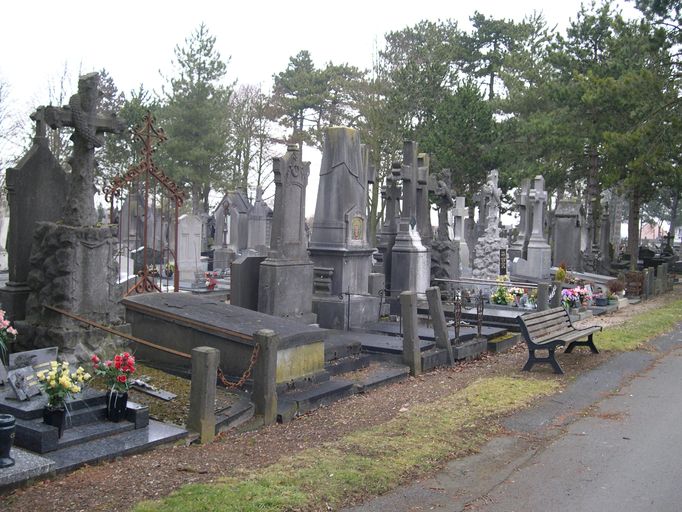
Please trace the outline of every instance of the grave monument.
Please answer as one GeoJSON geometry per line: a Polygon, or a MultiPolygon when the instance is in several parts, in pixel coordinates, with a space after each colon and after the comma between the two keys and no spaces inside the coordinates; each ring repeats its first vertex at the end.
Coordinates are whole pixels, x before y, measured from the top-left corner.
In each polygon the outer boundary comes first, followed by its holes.
{"type": "Polygon", "coordinates": [[[514,258],[512,264],[512,273],[515,275],[541,280],[546,280],[550,278],[551,256],[551,248],[544,238],[544,223],[545,209],[547,198],[547,193],[544,189],[544,179],[540,174],[534,178],[533,189],[528,193],[528,198],[532,206],[533,229],[528,243],[526,259],[519,257],[514,258]]]}
{"type": "MultiPolygon", "coordinates": [[[[444,179],[440,179],[435,188],[436,205],[438,209],[438,230],[431,246],[431,277],[435,279],[459,279],[461,275],[459,247],[454,241],[454,230],[449,221],[451,216],[450,211],[454,204],[450,186],[444,179]]],[[[453,298],[454,283],[436,282],[446,298],[453,298]]],[[[449,170],[444,170],[444,174],[449,175],[449,170]]]]}
{"type": "Polygon", "coordinates": [[[563,199],[558,201],[554,216],[554,239],[552,255],[552,261],[554,266],[558,266],[563,263],[569,269],[575,271],[583,271],[582,260],[581,245],[582,229],[581,206],[578,201],[570,199],[563,199]]]}
{"type": "Polygon", "coordinates": [[[305,195],[309,174],[310,162],[302,162],[300,149],[297,144],[290,144],[284,157],[273,159],[273,171],[276,188],[269,256],[260,266],[258,302],[258,311],[271,315],[291,318],[307,323],[314,323],[315,317],[312,311],[313,265],[306,250],[305,215],[305,195]]]}
{"type": "Polygon", "coordinates": [[[506,262],[507,240],[500,237],[499,214],[501,195],[501,190],[498,186],[498,170],[491,170],[488,179],[481,192],[481,204],[487,215],[485,219],[478,220],[485,225],[483,236],[479,237],[476,244],[473,270],[472,274],[474,278],[495,281],[502,271],[507,268],[506,262]]]}
{"type": "Polygon", "coordinates": [[[62,218],[68,185],[68,177],[55,158],[49,148],[44,119],[44,108],[40,107],[30,118],[36,122],[35,134],[31,148],[15,167],[7,170],[6,184],[10,214],[7,243],[9,272],[9,279],[6,285],[0,288],[0,302],[10,320],[24,320],[26,312],[26,303],[30,290],[27,281],[29,270],[29,259],[34,241],[33,234],[37,223],[42,221],[55,222],[62,218]]]}
{"type": "Polygon", "coordinates": [[[391,264],[390,294],[392,298],[398,298],[401,292],[408,290],[423,294],[430,283],[430,256],[429,249],[422,244],[421,237],[417,227],[417,184],[419,175],[417,142],[412,141],[405,141],[403,147],[403,164],[398,168],[394,167],[392,172],[395,178],[399,178],[402,182],[403,204],[395,241],[392,249],[391,264]]]}
{"type": "Polygon", "coordinates": [[[528,208],[529,204],[530,180],[525,178],[521,181],[521,185],[515,190],[515,199],[519,214],[519,218],[518,233],[515,240],[510,244],[509,251],[509,256],[512,261],[516,258],[520,258],[525,259],[527,255],[526,253],[532,229],[532,218],[531,213],[528,208]]]}
{"type": "Polygon", "coordinates": [[[350,318],[356,326],[378,318],[380,297],[368,296],[368,286],[374,249],[368,245],[366,228],[367,184],[366,168],[363,164],[359,134],[355,129],[341,127],[331,127],[326,130],[315,214],[309,247],[310,256],[316,266],[331,270],[330,295],[314,297],[313,308],[317,315],[319,325],[326,328],[347,329],[350,318]]]}
{"type": "MultiPolygon", "coordinates": [[[[100,323],[113,324],[122,322],[122,309],[119,305],[117,292],[118,270],[114,254],[118,240],[116,226],[98,227],[94,198],[95,149],[103,144],[102,137],[104,132],[121,133],[125,127],[124,123],[113,114],[99,114],[96,109],[100,97],[98,73],[80,76],[77,94],[72,96],[67,107],[43,107],[44,120],[51,127],[73,127],[73,151],[69,160],[71,167],[68,192],[62,224],[51,222],[40,222],[36,224],[27,280],[31,289],[27,302],[26,325],[16,327],[25,333],[23,340],[37,346],[57,345],[62,349],[91,353],[94,348],[100,349],[105,338],[49,308],[55,307],[100,323]]],[[[47,195],[54,194],[52,189],[47,195]]]]}

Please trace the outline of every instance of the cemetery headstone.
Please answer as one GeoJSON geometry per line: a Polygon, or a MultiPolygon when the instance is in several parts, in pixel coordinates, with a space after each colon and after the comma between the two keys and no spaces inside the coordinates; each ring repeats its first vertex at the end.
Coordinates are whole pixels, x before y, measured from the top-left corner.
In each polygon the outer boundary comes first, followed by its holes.
{"type": "Polygon", "coordinates": [[[6,181],[10,216],[9,220],[7,242],[9,272],[8,281],[0,290],[0,301],[10,320],[21,320],[25,318],[26,304],[30,289],[27,283],[30,257],[36,223],[43,221],[56,222],[62,218],[65,200],[68,188],[68,178],[49,148],[43,111],[41,107],[31,117],[37,124],[32,146],[15,167],[7,170],[6,181]]]}
{"type": "Polygon", "coordinates": [[[267,218],[271,210],[262,198],[263,192],[259,186],[256,191],[256,197],[254,203],[250,208],[247,215],[247,249],[254,252],[259,255],[267,256],[267,248],[269,244],[267,237],[267,218]]]}
{"type": "MultiPolygon", "coordinates": [[[[418,147],[415,141],[405,141],[403,147],[403,162],[400,168],[392,170],[394,176],[402,181],[402,192],[403,198],[401,215],[398,226],[398,230],[392,251],[390,296],[397,298],[402,291],[408,290],[423,294],[430,283],[430,252],[422,243],[420,235],[417,229],[417,194],[418,168],[418,147]]],[[[391,310],[397,313],[397,307],[391,310]]]]}
{"type": "Polygon", "coordinates": [[[362,160],[359,134],[354,128],[332,127],[326,129],[315,214],[309,247],[310,256],[315,266],[333,269],[331,281],[331,297],[314,297],[313,302],[319,325],[326,328],[347,329],[350,316],[357,326],[377,319],[379,311],[379,297],[368,297],[368,283],[374,249],[368,245],[366,225],[367,178],[362,160]]]}
{"type": "Polygon", "coordinates": [[[465,202],[466,198],[458,195],[455,199],[454,208],[451,209],[453,232],[453,242],[455,247],[459,253],[459,265],[460,275],[470,275],[471,271],[469,248],[466,239],[465,223],[468,218],[468,209],[465,202]]]}
{"type": "Polygon", "coordinates": [[[544,223],[545,209],[547,198],[547,193],[544,189],[544,179],[540,174],[534,178],[533,184],[533,188],[529,193],[528,197],[531,203],[532,209],[533,226],[527,249],[527,259],[516,257],[513,262],[513,273],[517,275],[542,280],[546,280],[550,278],[551,256],[551,248],[544,238],[544,223]]]}
{"type": "Polygon", "coordinates": [[[529,204],[530,183],[530,179],[523,179],[520,186],[515,190],[515,197],[516,203],[519,213],[519,218],[518,233],[515,240],[510,244],[509,251],[509,255],[512,260],[515,258],[526,258],[527,245],[529,240],[532,229],[531,218],[531,213],[528,208],[529,204]]]}
{"type": "Polygon", "coordinates": [[[273,173],[276,187],[270,247],[268,258],[260,265],[258,304],[258,311],[271,315],[286,317],[308,323],[314,323],[315,317],[312,312],[313,264],[309,258],[306,247],[305,216],[305,195],[310,169],[310,163],[302,161],[300,149],[297,144],[290,144],[284,157],[273,159],[273,173]]]}
{"type": "Polygon", "coordinates": [[[179,277],[181,281],[188,282],[192,280],[196,272],[206,272],[201,259],[201,246],[202,222],[199,216],[192,214],[184,214],[178,218],[178,237],[176,261],[176,272],[179,272],[179,277]]]}
{"type": "Polygon", "coordinates": [[[426,248],[430,247],[433,236],[433,232],[431,224],[429,195],[429,191],[435,191],[430,186],[432,182],[430,179],[429,170],[430,160],[428,154],[423,153],[419,153],[417,160],[416,195],[416,211],[417,227],[422,243],[426,248]]]}
{"type": "MultiPolygon", "coordinates": [[[[439,222],[436,237],[431,246],[431,279],[459,279],[461,274],[459,256],[459,249],[453,240],[455,232],[449,222],[451,216],[449,212],[454,205],[452,194],[449,184],[444,180],[439,180],[435,188],[436,205],[438,209],[438,218],[439,222]]],[[[437,281],[436,284],[447,298],[453,298],[455,284],[445,281],[437,281]]]]}
{"type": "MultiPolygon", "coordinates": [[[[103,145],[102,134],[106,132],[120,133],[126,125],[113,114],[98,114],[97,104],[100,97],[98,73],[92,73],[79,78],[78,93],[70,98],[68,106],[43,108],[45,122],[54,128],[66,126],[73,127],[73,150],[70,158],[71,170],[67,200],[64,212],[64,223],[40,222],[36,224],[27,281],[31,289],[27,302],[26,328],[18,326],[19,332],[31,333],[38,344],[46,344],[46,340],[70,351],[89,351],[100,349],[100,344],[112,338],[102,333],[95,334],[74,321],[45,308],[51,305],[100,323],[117,324],[122,322],[123,310],[118,301],[118,270],[115,255],[118,242],[116,228],[112,226],[97,227],[97,211],[94,206],[94,189],[95,148],[103,145]]],[[[54,190],[49,190],[47,196],[56,194],[54,190]]]]}
{"type": "Polygon", "coordinates": [[[477,240],[472,274],[474,278],[495,281],[499,275],[500,265],[500,249],[507,249],[507,239],[500,237],[499,218],[499,213],[501,194],[501,190],[498,186],[498,171],[494,170],[488,174],[488,180],[481,193],[482,200],[486,205],[487,216],[485,220],[486,227],[483,236],[477,240]]]}
{"type": "Polygon", "coordinates": [[[558,266],[563,263],[568,269],[576,271],[582,271],[581,238],[581,229],[582,223],[580,211],[580,205],[576,200],[564,199],[558,201],[554,216],[554,242],[552,256],[552,261],[554,266],[558,266]]]}
{"type": "Polygon", "coordinates": [[[400,210],[401,189],[398,184],[398,180],[392,172],[386,178],[386,184],[382,191],[385,203],[385,219],[378,237],[378,250],[381,255],[381,259],[383,263],[383,272],[385,276],[385,286],[389,291],[391,288],[391,273],[392,251],[397,233],[400,210]]]}

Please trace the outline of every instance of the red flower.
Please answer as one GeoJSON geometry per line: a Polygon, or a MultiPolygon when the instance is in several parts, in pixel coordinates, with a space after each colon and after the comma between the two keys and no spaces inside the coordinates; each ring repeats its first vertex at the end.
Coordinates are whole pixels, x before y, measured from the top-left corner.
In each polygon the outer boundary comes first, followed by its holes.
{"type": "Polygon", "coordinates": [[[105,363],[105,364],[107,367],[111,367],[113,363],[112,362],[111,360],[107,360],[105,363]]]}
{"type": "Polygon", "coordinates": [[[91,359],[92,361],[95,365],[99,363],[100,361],[99,357],[95,354],[94,353],[91,359]]]}
{"type": "Polygon", "coordinates": [[[127,376],[125,375],[121,375],[117,376],[117,381],[121,383],[126,383],[127,379],[127,376]]]}

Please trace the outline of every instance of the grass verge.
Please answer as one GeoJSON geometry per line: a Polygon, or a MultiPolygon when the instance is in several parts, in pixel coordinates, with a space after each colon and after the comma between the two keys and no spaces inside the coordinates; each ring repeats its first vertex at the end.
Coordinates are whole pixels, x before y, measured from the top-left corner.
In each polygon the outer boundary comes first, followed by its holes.
{"type": "Polygon", "coordinates": [[[495,377],[476,381],[464,389],[433,403],[424,404],[403,412],[384,424],[350,434],[337,441],[287,457],[275,465],[214,484],[187,485],[161,501],[143,502],[136,507],[136,512],[219,510],[227,512],[276,511],[297,509],[312,510],[326,510],[350,503],[359,497],[380,494],[393,488],[408,478],[440,466],[451,458],[474,452],[496,429],[495,417],[526,405],[535,398],[552,393],[558,388],[559,382],[523,377],[495,377]]]}
{"type": "Polygon", "coordinates": [[[669,331],[678,323],[682,321],[682,299],[664,305],[657,309],[643,312],[632,317],[621,325],[610,327],[599,333],[595,333],[594,338],[595,344],[600,350],[617,351],[624,351],[635,350],[652,338],[669,331]]]}

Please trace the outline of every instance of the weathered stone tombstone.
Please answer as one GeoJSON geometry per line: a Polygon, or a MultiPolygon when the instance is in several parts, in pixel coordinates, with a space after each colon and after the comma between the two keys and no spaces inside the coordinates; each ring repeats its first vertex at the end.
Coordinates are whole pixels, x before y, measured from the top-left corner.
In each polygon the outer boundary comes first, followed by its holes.
{"type": "Polygon", "coordinates": [[[408,290],[423,294],[430,283],[430,250],[423,245],[417,226],[417,202],[418,158],[417,143],[412,141],[405,141],[403,148],[403,162],[399,169],[393,168],[394,177],[401,179],[403,200],[401,214],[398,226],[398,230],[392,252],[390,291],[391,296],[397,298],[402,291],[408,290]]]}
{"type": "Polygon", "coordinates": [[[466,206],[466,198],[462,196],[456,196],[454,206],[450,211],[452,216],[453,236],[453,242],[459,253],[459,263],[460,275],[470,275],[471,269],[469,249],[465,235],[465,224],[468,217],[468,209],[466,206]]]}
{"type": "Polygon", "coordinates": [[[316,267],[332,268],[330,296],[317,296],[313,298],[313,309],[316,313],[319,325],[326,328],[347,329],[351,317],[356,325],[378,319],[380,298],[368,296],[368,286],[374,249],[367,243],[366,216],[367,178],[362,160],[359,132],[351,128],[333,127],[326,130],[315,214],[309,247],[310,256],[316,267]]]}
{"type": "Polygon", "coordinates": [[[552,255],[552,261],[555,267],[563,263],[565,264],[567,268],[576,271],[582,271],[581,240],[581,225],[580,204],[574,200],[565,199],[558,201],[554,217],[554,241],[552,255]]]}
{"type": "Polygon", "coordinates": [[[534,178],[533,187],[528,196],[532,206],[532,218],[533,220],[532,231],[527,248],[527,259],[516,257],[513,261],[513,274],[520,276],[543,280],[547,280],[550,276],[551,258],[551,248],[544,238],[544,221],[545,209],[547,198],[547,193],[544,189],[544,178],[539,175],[534,178]]]}
{"type": "Polygon", "coordinates": [[[247,250],[252,251],[259,255],[266,255],[269,244],[267,236],[267,220],[268,216],[271,212],[271,210],[262,198],[263,191],[259,186],[256,191],[256,197],[253,204],[250,208],[247,215],[247,250]]]}
{"type": "Polygon", "coordinates": [[[198,215],[190,214],[184,214],[178,218],[178,236],[176,262],[176,271],[179,272],[180,280],[187,282],[191,280],[196,272],[205,272],[201,258],[201,248],[202,222],[198,215]]]}
{"type": "Polygon", "coordinates": [[[248,246],[248,215],[252,206],[245,192],[237,189],[226,194],[214,211],[215,225],[215,235],[213,247],[214,253],[214,269],[229,269],[230,265],[248,246]]]}
{"type": "MultiPolygon", "coordinates": [[[[453,241],[454,231],[449,221],[451,216],[450,211],[455,204],[449,184],[444,180],[438,180],[435,189],[436,205],[438,209],[438,216],[439,222],[435,240],[431,243],[431,273],[432,279],[459,279],[461,275],[459,246],[453,241]]],[[[447,298],[453,298],[454,284],[445,281],[435,282],[447,298]]],[[[446,176],[450,170],[445,170],[446,176]]]]}
{"type": "Polygon", "coordinates": [[[97,227],[97,211],[94,205],[94,186],[95,148],[102,145],[102,134],[106,132],[121,133],[126,125],[113,114],[97,114],[96,107],[100,97],[98,73],[93,73],[79,78],[78,93],[70,98],[69,105],[64,107],[43,107],[44,121],[54,128],[66,126],[73,127],[73,151],[69,161],[72,167],[63,224],[40,222],[36,226],[30,260],[30,268],[27,281],[31,289],[27,303],[26,323],[19,327],[20,343],[57,344],[60,349],[90,351],[102,344],[110,336],[94,332],[47,307],[55,307],[100,323],[115,324],[122,322],[123,309],[118,303],[118,271],[115,256],[117,241],[116,227],[110,226],[97,227]]]}
{"type": "Polygon", "coordinates": [[[501,194],[501,190],[498,186],[498,171],[494,170],[488,174],[488,180],[481,193],[482,199],[487,215],[485,221],[486,227],[483,236],[477,240],[472,274],[474,278],[495,281],[499,275],[500,267],[500,251],[507,248],[507,240],[500,236],[499,221],[499,213],[501,194]]]}
{"type": "Polygon", "coordinates": [[[417,159],[416,192],[416,210],[417,228],[423,245],[429,249],[433,236],[433,232],[431,224],[429,196],[429,191],[434,191],[432,187],[429,172],[430,160],[428,154],[423,153],[419,153],[417,159]]]}
{"type": "Polygon", "coordinates": [[[528,209],[529,203],[530,183],[530,179],[523,179],[520,186],[515,190],[515,199],[519,214],[519,218],[518,233],[515,240],[510,244],[509,251],[510,259],[519,258],[525,259],[528,242],[532,231],[531,213],[528,209]]]}
{"type": "Polygon", "coordinates": [[[397,233],[400,210],[401,189],[398,185],[398,181],[392,172],[386,178],[386,184],[382,191],[385,203],[385,219],[378,237],[378,251],[380,252],[383,265],[383,273],[385,277],[385,288],[391,290],[391,271],[392,251],[397,233]]]}
{"type": "Polygon", "coordinates": [[[0,289],[0,301],[10,320],[21,320],[25,318],[26,310],[26,303],[30,290],[27,283],[30,257],[36,223],[42,221],[55,222],[62,219],[68,184],[67,176],[49,149],[43,110],[41,107],[31,117],[36,123],[36,131],[31,148],[15,167],[8,169],[6,182],[10,214],[7,240],[9,275],[8,283],[0,289]]]}
{"type": "Polygon", "coordinates": [[[314,323],[315,316],[312,312],[313,266],[306,249],[305,216],[305,195],[310,169],[310,162],[302,162],[300,148],[295,144],[289,144],[285,157],[273,159],[273,170],[276,188],[269,256],[260,266],[258,304],[258,311],[271,315],[286,317],[308,323],[314,323]]]}

